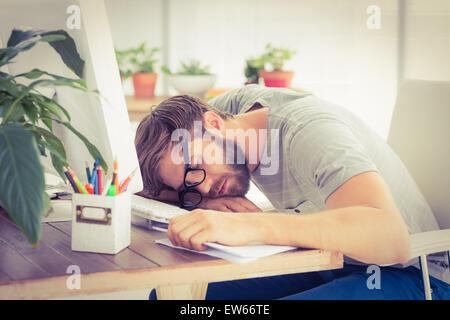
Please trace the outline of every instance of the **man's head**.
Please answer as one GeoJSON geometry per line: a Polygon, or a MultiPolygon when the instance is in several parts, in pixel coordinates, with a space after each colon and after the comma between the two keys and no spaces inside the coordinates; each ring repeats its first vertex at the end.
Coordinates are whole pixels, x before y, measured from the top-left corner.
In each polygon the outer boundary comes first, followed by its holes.
{"type": "Polygon", "coordinates": [[[217,109],[197,98],[185,95],[181,95],[167,99],[154,108],[151,113],[142,120],[137,130],[135,141],[136,148],[144,184],[144,191],[153,196],[158,196],[163,189],[183,190],[185,163],[179,137],[175,133],[184,132],[188,134],[183,136],[188,141],[186,151],[189,155],[190,166],[194,168],[203,168],[206,173],[206,178],[201,184],[195,187],[204,196],[212,197],[223,196],[243,196],[248,191],[250,174],[245,162],[238,161],[243,152],[235,141],[227,141],[224,134],[226,122],[233,119],[233,115],[216,110],[217,109]],[[231,145],[234,152],[224,152],[231,145]],[[200,135],[197,129],[199,123],[201,126],[200,135]]]}

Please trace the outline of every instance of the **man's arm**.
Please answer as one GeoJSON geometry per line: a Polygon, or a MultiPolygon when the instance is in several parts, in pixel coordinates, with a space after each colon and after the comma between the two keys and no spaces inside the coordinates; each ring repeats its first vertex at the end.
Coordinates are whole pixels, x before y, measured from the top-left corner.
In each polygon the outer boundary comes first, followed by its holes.
{"type": "Polygon", "coordinates": [[[270,244],[286,245],[339,251],[348,256],[365,263],[386,264],[404,263],[409,260],[409,236],[406,226],[393,201],[388,188],[381,177],[376,172],[366,172],[351,178],[329,196],[326,202],[328,210],[311,214],[296,215],[290,214],[247,213],[233,214],[197,209],[188,214],[172,219],[169,226],[168,236],[175,245],[180,245],[199,250],[205,250],[203,242],[217,242],[229,245],[243,245],[251,242],[258,241],[270,244]]]}
{"type": "Polygon", "coordinates": [[[295,216],[285,215],[279,219],[271,217],[272,228],[268,231],[268,242],[276,244],[286,244],[304,247],[319,248],[339,251],[346,255],[359,261],[367,263],[384,264],[403,263],[409,260],[410,252],[409,234],[403,219],[395,205],[389,190],[383,179],[376,172],[366,172],[351,178],[328,197],[326,204],[328,210],[312,214],[307,214],[295,216]]]}
{"type": "Polygon", "coordinates": [[[179,199],[176,191],[166,190],[162,190],[160,194],[158,196],[154,196],[145,190],[142,191],[135,194],[143,197],[160,201],[165,202],[171,204],[178,204],[179,199]]]}
{"type": "Polygon", "coordinates": [[[251,201],[245,197],[239,197],[223,196],[225,197],[212,198],[208,198],[204,197],[201,202],[197,207],[201,209],[215,210],[225,212],[261,212],[262,210],[251,201]]]}

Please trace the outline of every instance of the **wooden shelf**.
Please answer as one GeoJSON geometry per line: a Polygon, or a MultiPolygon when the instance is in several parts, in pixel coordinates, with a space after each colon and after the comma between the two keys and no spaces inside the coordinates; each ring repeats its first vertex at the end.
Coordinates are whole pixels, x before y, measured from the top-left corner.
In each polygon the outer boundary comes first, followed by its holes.
{"type": "MultiPolygon", "coordinates": [[[[130,117],[130,121],[136,122],[140,122],[146,115],[148,115],[152,106],[157,105],[163,101],[171,97],[172,96],[156,96],[150,99],[135,99],[134,96],[126,95],[125,98],[128,112],[130,117]]],[[[206,101],[216,96],[229,90],[229,88],[221,88],[217,89],[209,89],[206,95],[206,101]]],[[[302,89],[292,89],[293,90],[305,94],[311,93],[302,89]]]]}
{"type": "Polygon", "coordinates": [[[158,104],[168,98],[170,96],[156,96],[150,99],[136,99],[132,96],[125,96],[126,103],[128,112],[130,117],[130,121],[134,121],[138,122],[142,120],[145,116],[149,114],[151,107],[158,104]]]}
{"type": "Polygon", "coordinates": [[[131,112],[143,112],[148,113],[150,110],[151,106],[156,105],[168,98],[170,97],[168,96],[155,96],[154,98],[148,99],[136,99],[132,96],[125,96],[126,103],[128,111],[131,112]]]}

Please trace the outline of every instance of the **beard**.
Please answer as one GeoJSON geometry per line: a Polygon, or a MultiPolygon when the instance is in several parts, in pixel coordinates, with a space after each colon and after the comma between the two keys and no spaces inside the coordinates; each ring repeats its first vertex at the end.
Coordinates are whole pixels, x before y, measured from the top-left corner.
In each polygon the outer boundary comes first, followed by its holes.
{"type": "Polygon", "coordinates": [[[248,192],[250,185],[250,172],[246,165],[240,164],[235,164],[233,165],[228,165],[229,170],[233,172],[222,177],[217,181],[211,189],[209,196],[212,197],[221,197],[228,196],[243,197],[248,192]],[[226,179],[227,181],[227,189],[225,194],[218,195],[221,188],[226,179]]]}
{"type": "Polygon", "coordinates": [[[220,197],[229,196],[243,197],[248,192],[250,185],[250,172],[247,166],[247,160],[245,159],[245,155],[241,147],[234,140],[226,140],[227,149],[224,158],[228,170],[232,172],[223,176],[215,183],[210,192],[210,196],[214,197],[218,197],[218,193],[226,179],[228,182],[226,194],[220,195],[220,197]],[[233,147],[233,152],[229,152],[229,147],[233,147]]]}

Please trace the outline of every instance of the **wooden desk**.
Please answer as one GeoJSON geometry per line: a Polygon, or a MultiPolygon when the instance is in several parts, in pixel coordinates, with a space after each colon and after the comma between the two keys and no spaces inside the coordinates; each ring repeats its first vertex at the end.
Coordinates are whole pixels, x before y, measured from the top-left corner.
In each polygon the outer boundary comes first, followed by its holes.
{"type": "Polygon", "coordinates": [[[159,299],[204,299],[208,283],[220,281],[341,268],[343,264],[342,253],[319,250],[298,250],[275,255],[244,264],[234,263],[200,254],[166,247],[153,242],[165,236],[162,232],[154,231],[132,226],[131,246],[114,255],[78,252],[71,251],[71,222],[63,222],[43,223],[41,241],[36,248],[31,247],[25,237],[5,213],[0,213],[0,299],[45,299],[81,295],[143,289],[156,288],[159,299]],[[65,273],[70,265],[77,265],[81,272],[81,288],[69,290],[66,284],[72,273],[65,273]]]}

